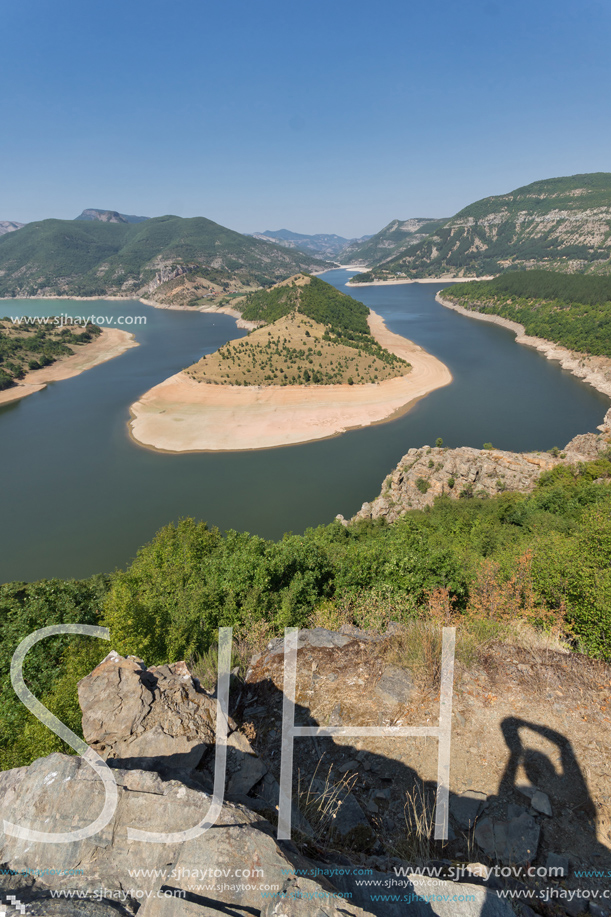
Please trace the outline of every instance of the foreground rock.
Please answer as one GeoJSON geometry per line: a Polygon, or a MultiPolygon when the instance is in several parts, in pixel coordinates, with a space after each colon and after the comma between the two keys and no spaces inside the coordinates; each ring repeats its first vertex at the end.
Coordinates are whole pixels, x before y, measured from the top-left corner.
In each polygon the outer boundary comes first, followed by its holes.
{"type": "Polygon", "coordinates": [[[478,449],[467,447],[452,449],[425,446],[410,449],[384,481],[380,495],[374,501],[365,503],[352,520],[385,518],[390,523],[410,509],[422,509],[433,504],[434,499],[444,494],[454,499],[466,496],[493,496],[505,491],[528,492],[532,491],[542,473],[562,464],[574,464],[591,460],[609,449],[611,429],[611,409],[606,415],[599,434],[585,434],[577,436],[556,456],[546,452],[536,453],[515,453],[494,449],[478,449]]]}
{"type": "MultiPolygon", "coordinates": [[[[118,790],[118,805],[111,821],[101,833],[83,841],[45,845],[0,834],[0,861],[18,874],[46,868],[39,882],[13,881],[13,892],[22,900],[45,901],[42,913],[62,917],[104,917],[111,914],[137,914],[141,917],[205,917],[221,913],[300,917],[364,917],[371,914],[390,917],[456,914],[447,902],[399,904],[371,902],[371,889],[358,888],[349,873],[339,889],[320,875],[320,865],[303,857],[291,842],[277,842],[271,825],[244,806],[224,804],[217,824],[206,833],[180,843],[146,843],[129,839],[129,828],[166,833],[180,832],[201,822],[211,801],[208,795],[146,771],[114,769],[118,790]],[[52,899],[45,887],[64,894],[64,899],[52,899]]],[[[54,754],[27,767],[5,772],[0,776],[0,802],[4,819],[39,831],[64,832],[87,826],[102,809],[104,794],[102,782],[80,758],[54,754]]],[[[438,895],[471,894],[474,900],[460,914],[511,917],[510,907],[485,889],[443,882],[435,890],[438,895]]],[[[404,893],[413,896],[421,879],[407,876],[404,893]]]]}
{"type": "MultiPolygon", "coordinates": [[[[219,817],[209,831],[187,839],[171,837],[148,843],[129,835],[133,829],[170,835],[193,828],[205,819],[211,803],[215,730],[215,702],[182,663],[149,668],[140,660],[111,653],[80,686],[84,731],[112,766],[118,789],[118,803],[109,823],[92,838],[49,845],[0,833],[0,864],[18,875],[0,875],[0,910],[11,894],[27,905],[26,913],[51,917],[204,917],[221,914],[266,917],[513,917],[509,904],[495,894],[504,881],[466,870],[455,882],[447,872],[434,881],[411,872],[413,862],[467,863],[472,843],[488,863],[559,865],[570,888],[579,887],[577,868],[610,869],[611,826],[605,814],[609,725],[605,702],[611,668],[575,655],[508,645],[492,647],[468,671],[458,667],[454,687],[449,843],[415,850],[409,845],[421,801],[434,793],[437,769],[436,748],[427,737],[405,739],[371,737],[297,738],[295,748],[294,796],[310,821],[303,832],[295,812],[294,842],[277,841],[275,829],[283,699],[283,642],[275,639],[252,663],[234,710],[241,727],[230,725],[227,792],[219,817]],[[325,827],[321,801],[334,807],[325,827]],[[314,792],[314,806],[307,806],[302,787],[314,792]],[[135,742],[147,752],[140,760],[132,754],[135,742]],[[580,761],[588,764],[588,782],[581,771],[580,761]],[[185,751],[184,740],[196,743],[185,751]]],[[[422,725],[436,722],[439,705],[427,681],[390,652],[400,627],[392,624],[386,634],[369,634],[346,624],[339,634],[319,627],[299,632],[295,722],[302,725],[422,725]]],[[[88,826],[102,811],[104,792],[100,778],[79,758],[56,754],[0,775],[0,806],[4,820],[45,832],[63,832],[88,826]]]]}
{"type": "Polygon", "coordinates": [[[123,759],[125,765],[154,770],[162,766],[194,768],[199,764],[205,752],[214,744],[216,700],[204,691],[183,662],[148,669],[142,661],[132,657],[126,659],[112,651],[78,686],[79,701],[83,714],[83,735],[88,744],[105,759],[123,759]]]}

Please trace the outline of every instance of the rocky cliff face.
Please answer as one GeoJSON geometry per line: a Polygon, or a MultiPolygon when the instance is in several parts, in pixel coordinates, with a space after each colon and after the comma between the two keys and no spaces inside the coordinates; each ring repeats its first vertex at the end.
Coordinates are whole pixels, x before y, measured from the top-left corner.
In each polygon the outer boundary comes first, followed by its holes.
{"type": "Polygon", "coordinates": [[[143,222],[149,219],[148,217],[124,214],[114,211],[90,208],[82,211],[76,220],[83,221],[94,221],[118,223],[138,223],[143,222]]]}
{"type": "Polygon", "coordinates": [[[0,236],[8,233],[13,232],[23,227],[25,224],[13,221],[0,221],[0,236]]]}
{"type": "Polygon", "coordinates": [[[431,228],[429,235],[416,245],[405,245],[378,265],[391,274],[403,273],[412,277],[452,275],[474,276],[497,273],[508,268],[546,268],[551,270],[606,272],[611,271],[611,174],[595,173],[540,181],[503,195],[486,198],[469,206],[437,228],[431,228]]]}
{"type": "Polygon", "coordinates": [[[375,265],[381,262],[386,261],[405,249],[421,242],[432,232],[443,226],[446,220],[427,218],[412,218],[407,220],[393,220],[378,233],[364,240],[356,240],[347,246],[341,254],[344,263],[365,263],[369,265],[375,265]]]}
{"type": "Polygon", "coordinates": [[[422,509],[433,504],[434,499],[444,494],[453,499],[463,497],[492,496],[505,491],[528,492],[532,490],[541,474],[561,464],[572,464],[591,460],[609,449],[611,442],[611,408],[606,415],[599,434],[585,434],[575,437],[557,457],[547,453],[513,453],[495,449],[478,449],[467,447],[452,449],[426,446],[410,449],[384,481],[380,495],[371,502],[366,502],[352,520],[385,518],[390,523],[410,509],[422,509]]]}

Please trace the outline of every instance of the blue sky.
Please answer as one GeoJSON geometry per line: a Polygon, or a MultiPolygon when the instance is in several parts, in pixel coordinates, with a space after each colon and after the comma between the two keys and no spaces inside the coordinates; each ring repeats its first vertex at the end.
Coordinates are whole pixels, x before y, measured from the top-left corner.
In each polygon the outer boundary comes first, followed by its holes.
{"type": "Polygon", "coordinates": [[[22,0],[3,4],[0,14],[0,126],[1,132],[0,219],[74,218],[84,207],[102,207],[151,216],[169,213],[206,216],[242,232],[283,228],[304,232],[333,232],[350,237],[375,232],[393,218],[449,216],[472,201],[546,177],[611,169],[611,4],[606,0],[418,0],[308,0],[299,4],[288,0],[107,0],[97,3],[69,0],[22,0]]]}

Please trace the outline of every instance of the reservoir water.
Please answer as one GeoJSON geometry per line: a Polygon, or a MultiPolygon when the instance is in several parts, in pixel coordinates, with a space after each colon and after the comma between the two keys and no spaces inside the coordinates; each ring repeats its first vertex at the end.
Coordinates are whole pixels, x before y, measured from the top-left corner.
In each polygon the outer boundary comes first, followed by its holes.
{"type": "Polygon", "coordinates": [[[0,304],[0,315],[111,314],[146,315],[147,325],[131,326],[140,346],[75,378],[50,385],[44,391],[0,409],[0,582],[48,577],[79,578],[125,566],[162,525],[189,515],[225,529],[232,528],[275,538],[332,520],[337,512],[349,517],[378,494],[384,477],[410,447],[431,444],[441,435],[446,446],[493,444],[509,451],[543,450],[564,445],[577,433],[595,431],[609,405],[608,399],[532,349],[515,344],[515,334],[498,326],[464,317],[435,303],[435,293],[445,285],[415,284],[345,289],[350,273],[336,269],[322,278],[366,303],[384,317],[390,330],[414,340],[449,366],[454,383],[429,395],[397,420],[315,443],[246,453],[172,455],[152,452],[137,445],[128,437],[129,406],[146,390],[237,335],[234,321],[226,316],[155,309],[136,302],[6,301],[0,304]]]}

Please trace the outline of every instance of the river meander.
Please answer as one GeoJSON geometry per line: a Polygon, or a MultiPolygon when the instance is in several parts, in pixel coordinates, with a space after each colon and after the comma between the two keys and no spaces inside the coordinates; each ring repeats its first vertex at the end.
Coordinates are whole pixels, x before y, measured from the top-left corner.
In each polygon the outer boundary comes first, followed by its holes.
{"type": "Polygon", "coordinates": [[[597,429],[610,400],[531,349],[515,344],[515,334],[501,327],[464,317],[435,303],[435,293],[444,286],[434,284],[344,288],[350,274],[337,269],[322,277],[364,302],[382,316],[391,330],[411,339],[442,360],[453,373],[453,384],[432,393],[396,420],[310,444],[256,452],[170,455],[141,448],[128,437],[129,406],[145,391],[228,340],[242,335],[228,316],[155,309],[136,302],[5,301],[0,304],[1,315],[98,314],[146,315],[147,325],[130,325],[140,346],[73,379],[49,385],[46,390],[0,409],[0,582],[51,577],[83,577],[125,565],[162,524],[190,515],[223,529],[234,528],[274,538],[331,520],[339,512],[348,517],[379,492],[381,481],[410,447],[433,443],[440,435],[447,446],[494,444],[499,448],[520,451],[561,447],[576,434],[597,429]]]}

